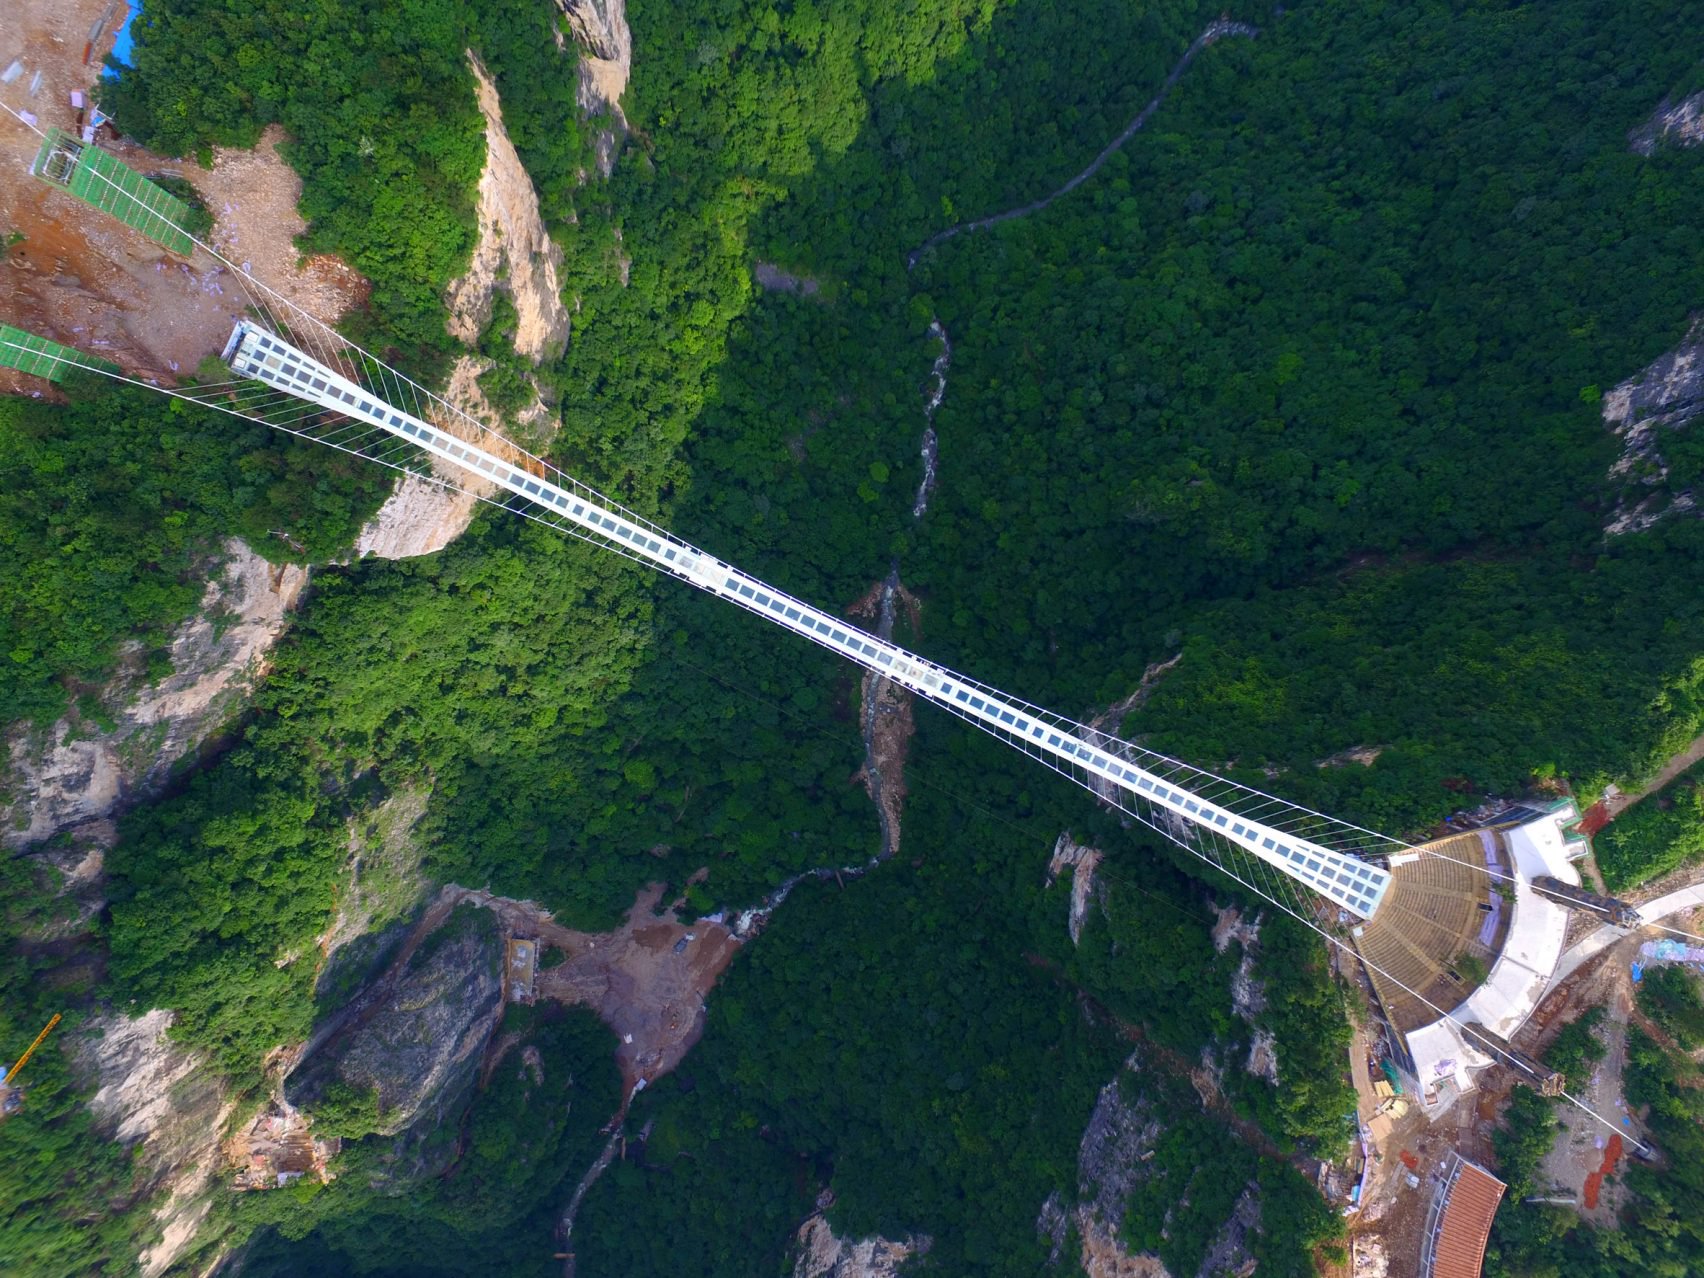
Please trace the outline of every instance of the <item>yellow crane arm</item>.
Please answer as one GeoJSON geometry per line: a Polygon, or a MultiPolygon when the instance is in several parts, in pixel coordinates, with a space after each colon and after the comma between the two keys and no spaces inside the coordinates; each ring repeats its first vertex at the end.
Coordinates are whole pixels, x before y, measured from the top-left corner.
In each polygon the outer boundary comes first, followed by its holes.
{"type": "Polygon", "coordinates": [[[62,1018],[57,1012],[6,1074],[4,1081],[8,1086],[14,1085],[16,1076],[62,1018]]]}

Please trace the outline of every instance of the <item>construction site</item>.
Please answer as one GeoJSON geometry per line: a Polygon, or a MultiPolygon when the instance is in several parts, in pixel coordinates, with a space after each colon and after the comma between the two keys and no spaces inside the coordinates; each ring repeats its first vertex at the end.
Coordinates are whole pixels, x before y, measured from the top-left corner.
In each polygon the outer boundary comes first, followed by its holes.
{"type": "MultiPolygon", "coordinates": [[[[302,256],[294,241],[307,227],[296,208],[302,183],[276,150],[283,134],[273,129],[253,151],[213,150],[210,165],[158,156],[117,138],[109,124],[96,125],[95,88],[127,10],[121,0],[8,0],[0,81],[25,127],[0,128],[0,164],[16,177],[0,184],[0,224],[8,321],[36,339],[75,349],[141,380],[170,386],[218,346],[245,305],[243,291],[227,266],[191,255],[182,227],[189,205],[152,181],[163,177],[187,182],[214,223],[208,239],[230,261],[270,265],[272,285],[287,289],[293,301],[318,318],[331,323],[365,297],[366,281],[334,256],[302,256]],[[69,211],[82,204],[88,217],[69,211]]],[[[54,395],[30,370],[0,366],[0,393],[54,395]]]]}
{"type": "Polygon", "coordinates": [[[1659,881],[1623,902],[1594,890],[1589,841],[1571,801],[1494,813],[1478,828],[1451,833],[1414,850],[1435,855],[1392,858],[1393,884],[1378,917],[1353,930],[1366,1021],[1352,1047],[1351,1072],[1357,1096],[1357,1148],[1336,1183],[1350,1227],[1351,1271],[1357,1278],[1427,1278],[1476,1274],[1504,1186],[1495,1176],[1492,1136],[1517,1085],[1560,1097],[1566,1080],[1544,1064],[1545,1050],[1564,1027],[1597,1007],[1604,1010],[1593,1031],[1605,1051],[1586,1087],[1555,1109],[1562,1128],[1543,1166],[1545,1201],[1571,1207],[1592,1223],[1613,1225],[1623,1193],[1615,1171],[1621,1159],[1643,1154],[1644,1132],[1622,1093],[1626,1026],[1644,1021],[1632,999],[1638,967],[1661,953],[1682,961],[1691,953],[1642,925],[1661,917],[1685,929],[1704,900],[1704,887],[1659,881]]]}

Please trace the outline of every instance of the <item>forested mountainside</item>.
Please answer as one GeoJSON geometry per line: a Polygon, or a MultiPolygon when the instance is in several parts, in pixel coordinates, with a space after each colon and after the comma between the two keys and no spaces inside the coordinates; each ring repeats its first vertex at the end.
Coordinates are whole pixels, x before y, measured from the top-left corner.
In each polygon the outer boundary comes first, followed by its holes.
{"type": "MultiPolygon", "coordinates": [[[[314,249],[339,253],[373,284],[349,331],[425,379],[466,353],[445,328],[443,294],[472,251],[483,132],[467,51],[489,69],[561,261],[569,343],[536,366],[512,353],[501,303],[483,340],[495,406],[511,412],[538,388],[558,423],[549,454],[565,470],[801,597],[847,610],[895,567],[919,603],[895,634],[930,656],[1082,718],[1126,704],[1125,735],[1356,822],[1413,835],[1479,796],[1563,781],[1585,796],[1643,776],[1704,728],[1699,435],[1678,411],[1640,448],[1605,406],[1688,334],[1704,295],[1704,154],[1676,139],[1629,145],[1660,105],[1704,89],[1699,5],[1202,4],[1004,0],[630,3],[631,75],[616,119],[576,79],[585,26],[610,6],[540,0],[149,0],[132,68],[104,93],[123,131],[163,155],[248,143],[281,124],[314,249]],[[939,240],[940,231],[1039,201],[1078,174],[1164,90],[1154,113],[1086,182],[1034,213],[939,240]],[[951,343],[933,490],[920,518],[926,395],[944,331],[951,343]],[[1195,40],[1222,17],[1231,22],[1166,85],[1195,40]]],[[[395,1131],[383,1088],[296,1098],[342,1144],[332,1181],[239,1195],[203,1185],[193,1227],[150,1272],[554,1274],[563,1218],[580,1275],[776,1273],[817,1211],[838,1236],[903,1243],[921,1273],[1070,1273],[1094,1228],[1184,1274],[1229,1253],[1285,1276],[1336,1257],[1341,1224],[1291,1160],[1346,1141],[1348,1006],[1321,945],[1283,917],[1216,948],[1217,909],[1258,904],[1032,762],[922,706],[903,766],[903,835],[889,859],[861,775],[860,682],[825,654],[584,544],[491,511],[435,556],[337,564],[384,487],[353,461],[104,385],[72,385],[65,402],[0,402],[0,597],[8,718],[101,725],[105,680],[192,613],[223,537],[322,566],[244,715],[169,786],[123,815],[91,911],[67,890],[67,845],[8,860],[6,1043],[47,1018],[163,1009],[234,1127],[283,1089],[279,1050],[321,1040],[363,993],[497,953],[466,911],[420,940],[407,929],[442,883],[542,905],[564,926],[602,934],[656,881],[684,919],[753,908],[810,870],[709,994],[704,1036],[676,1070],[625,1103],[612,1032],[580,1009],[478,1007],[511,1055],[395,1131]],[[1105,1223],[1083,1133],[1112,1107],[1154,1150],[1105,1223]],[[1066,931],[1072,884],[1045,874],[1061,832],[1106,854],[1078,940],[1066,931]],[[329,941],[382,848],[406,862],[385,905],[331,963],[329,941]],[[1279,1081],[1240,1067],[1258,1031],[1273,1036],[1279,1081]],[[1231,1000],[1242,966],[1264,993],[1255,1012],[1231,1000]],[[385,833],[399,805],[420,802],[406,840],[385,833]]],[[[130,1272],[161,1229],[162,1178],[89,1112],[90,1074],[57,1049],[37,1060],[28,1110],[0,1125],[1,1252],[20,1273],[130,1272]]],[[[1704,1217],[1704,1185],[1638,1181],[1641,1228],[1619,1235],[1558,1227],[1501,1241],[1505,1272],[1686,1272],[1704,1242],[1660,1220],[1704,1217]]],[[[1622,853],[1627,882],[1699,854],[1691,799],[1662,814],[1685,827],[1622,853]]],[[[1683,1089],[1653,1046],[1650,1093],[1683,1089]]]]}

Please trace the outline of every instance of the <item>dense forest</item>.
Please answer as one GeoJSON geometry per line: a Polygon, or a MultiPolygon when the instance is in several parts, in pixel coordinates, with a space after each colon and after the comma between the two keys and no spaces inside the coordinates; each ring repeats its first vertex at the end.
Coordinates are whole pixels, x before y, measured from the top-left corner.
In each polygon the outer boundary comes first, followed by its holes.
{"type": "Polygon", "coordinates": [[[0,702],[12,717],[48,722],[64,711],[73,690],[93,692],[110,672],[122,641],[137,641],[147,650],[150,675],[163,674],[165,638],[199,603],[207,566],[227,537],[239,537],[261,554],[280,561],[302,552],[319,559],[341,552],[388,487],[385,478],[347,455],[329,455],[260,426],[132,389],[78,384],[66,406],[19,398],[0,399],[0,464],[9,479],[0,501],[0,646],[10,659],[0,665],[0,702]]]}
{"type": "Polygon", "coordinates": [[[1595,839],[1596,857],[1610,889],[1620,891],[1704,858],[1704,767],[1697,764],[1659,791],[1625,812],[1595,839]]]}
{"type": "MultiPolygon", "coordinates": [[[[248,142],[277,122],[304,182],[305,248],[343,253],[375,286],[350,328],[427,377],[454,356],[440,297],[471,249],[482,131],[464,51],[486,63],[564,259],[574,337],[537,375],[560,413],[556,463],[802,597],[846,608],[897,562],[923,609],[906,642],[1043,704],[1082,715],[1125,697],[1152,662],[1182,656],[1124,727],[1151,745],[1391,833],[1415,834],[1474,797],[1561,779],[1589,798],[1612,778],[1639,779],[1704,725],[1696,519],[1606,540],[1618,501],[1602,394],[1678,342],[1704,291],[1699,153],[1626,147],[1663,94],[1699,82],[1695,5],[1233,5],[1259,31],[1203,50],[1147,126],[1089,182],[1043,211],[909,255],[941,228],[1033,201],[1078,172],[1138,113],[1219,5],[942,0],[917,5],[635,1],[628,138],[608,181],[592,178],[567,23],[549,3],[151,0],[130,70],[105,91],[125,132],[171,155],[248,142]],[[933,319],[954,343],[934,502],[913,521],[933,319]],[[811,277],[812,295],[755,290],[759,259],[811,277]],[[1379,748],[1371,767],[1321,766],[1355,746],[1379,748]]],[[[801,886],[713,992],[704,1041],[626,1115],[633,1142],[586,1196],[574,1238],[583,1274],[774,1273],[823,1190],[842,1234],[929,1235],[931,1271],[1034,1273],[1048,1255],[1035,1215],[1052,1192],[1075,1196],[1077,1143],[1104,1084],[1175,1117],[1123,1234],[1188,1273],[1244,1187],[1261,1202],[1260,1272],[1305,1274],[1340,1226],[1287,1158],[1345,1142],[1347,1002],[1312,934],[1268,917],[1256,955],[1284,1086],[1227,1068],[1222,1107],[1203,1105],[1181,1065],[1246,1056],[1250,1036],[1207,928],[1238,889],[1098,810],[1084,793],[927,707],[918,709],[901,854],[861,877],[801,886]],[[1074,947],[1045,860],[1062,830],[1107,852],[1100,899],[1074,947]],[[1190,1162],[1204,1148],[1228,1173],[1209,1184],[1190,1162]]],[[[862,788],[855,674],[727,609],[539,527],[488,513],[438,556],[325,567],[228,749],[123,820],[90,964],[66,974],[37,936],[55,908],[51,877],[14,860],[7,958],[18,978],[117,1006],[161,1006],[252,1102],[267,1055],[328,1012],[307,963],[348,872],[350,827],[392,794],[429,788],[424,875],[542,902],[573,927],[611,926],[650,879],[686,884],[698,909],[747,907],[799,870],[867,862],[879,835],[862,788]]],[[[46,723],[75,701],[91,713],[126,639],[157,652],[229,533],[267,554],[333,558],[380,496],[377,479],[173,404],[76,389],[68,405],[0,402],[0,456],[19,479],[0,501],[0,705],[46,723]]],[[[351,1141],[334,1184],[220,1202],[213,1218],[261,1273],[548,1272],[550,1228],[620,1102],[607,1033],[588,1017],[511,1014],[506,1025],[550,1062],[540,1091],[507,1072],[466,1111],[455,1172],[400,1196],[383,1188],[384,1139],[351,1141]]],[[[27,1273],[65,1273],[73,1220],[100,1217],[98,1269],[119,1273],[148,1226],[129,1157],[94,1134],[63,1057],[49,1053],[26,1115],[0,1126],[11,1195],[0,1246],[27,1273]],[[79,1177],[30,1178],[56,1157],[79,1177]]],[[[1500,1217],[1496,1272],[1679,1273],[1700,1254],[1691,1181],[1636,1168],[1637,1228],[1591,1232],[1550,1211],[1500,1217]]],[[[1603,869],[1620,888],[1697,855],[1695,786],[1612,826],[1603,869]]],[[[1684,1061],[1635,1037],[1632,1082],[1676,1158],[1700,1139],[1684,1061]]],[[[1500,1157],[1512,1186],[1535,1165],[1548,1105],[1522,1096],[1500,1157]]],[[[0,1022],[11,1041],[51,1004],[40,988],[0,1022]]],[[[1649,1015],[1693,1027],[1683,989],[1649,1015]]],[[[1589,1025],[1564,1046],[1575,1070],[1590,1062],[1589,1025]]],[[[503,305],[481,349],[503,355],[503,305]]]]}

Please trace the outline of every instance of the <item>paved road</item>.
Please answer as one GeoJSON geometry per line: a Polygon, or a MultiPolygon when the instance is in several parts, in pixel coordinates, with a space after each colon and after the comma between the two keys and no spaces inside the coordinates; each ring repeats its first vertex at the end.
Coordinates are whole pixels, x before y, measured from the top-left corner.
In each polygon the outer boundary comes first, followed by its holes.
{"type": "MultiPolygon", "coordinates": [[[[1632,935],[1624,930],[1606,925],[1589,934],[1563,954],[1545,990],[1544,997],[1548,997],[1563,981],[1585,963],[1595,957],[1617,941],[1632,935]]],[[[1638,907],[1640,915],[1648,922],[1704,906],[1704,883],[1699,883],[1667,894],[1638,907]]]]}

